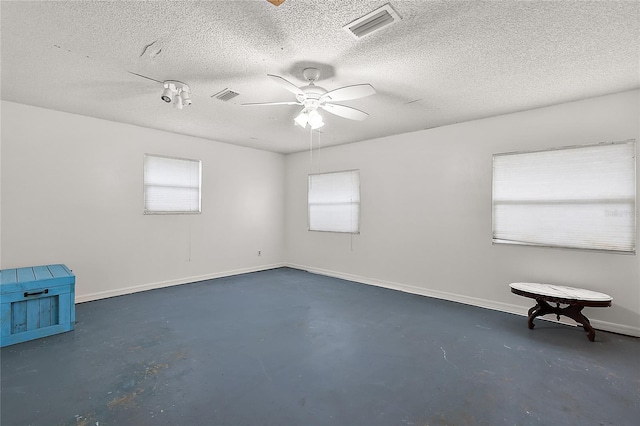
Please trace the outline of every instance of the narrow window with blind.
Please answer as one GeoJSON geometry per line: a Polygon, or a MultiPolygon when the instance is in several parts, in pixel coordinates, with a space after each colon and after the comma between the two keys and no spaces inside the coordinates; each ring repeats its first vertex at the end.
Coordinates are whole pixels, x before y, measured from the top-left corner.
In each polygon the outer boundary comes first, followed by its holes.
{"type": "Polygon", "coordinates": [[[201,212],[201,161],[195,160],[166,157],[146,154],[144,158],[144,214],[192,214],[201,212]]]}
{"type": "Polygon", "coordinates": [[[635,140],[620,142],[563,148],[536,152],[497,154],[493,156],[493,243],[501,243],[598,250],[623,253],[636,253],[636,195],[635,140]]]}
{"type": "Polygon", "coordinates": [[[308,219],[310,231],[321,231],[351,233],[359,233],[360,199],[360,182],[358,170],[346,171],[309,175],[308,182],[308,219]]]}

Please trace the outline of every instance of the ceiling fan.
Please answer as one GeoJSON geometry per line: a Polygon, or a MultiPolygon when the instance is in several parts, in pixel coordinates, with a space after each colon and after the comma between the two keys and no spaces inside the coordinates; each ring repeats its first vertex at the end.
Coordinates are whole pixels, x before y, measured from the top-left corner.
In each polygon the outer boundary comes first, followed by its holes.
{"type": "Polygon", "coordinates": [[[366,112],[350,107],[333,103],[334,102],[356,99],[372,95],[376,93],[375,89],[369,84],[362,84],[347,86],[329,91],[313,83],[319,78],[320,72],[317,68],[305,68],[302,75],[310,83],[305,86],[299,87],[280,76],[268,74],[269,78],[291,92],[296,96],[296,101],[251,103],[245,103],[241,106],[295,105],[303,106],[301,113],[294,119],[295,123],[304,128],[308,124],[312,129],[316,129],[324,125],[322,117],[318,112],[319,108],[341,117],[354,120],[363,120],[369,116],[366,112]]]}

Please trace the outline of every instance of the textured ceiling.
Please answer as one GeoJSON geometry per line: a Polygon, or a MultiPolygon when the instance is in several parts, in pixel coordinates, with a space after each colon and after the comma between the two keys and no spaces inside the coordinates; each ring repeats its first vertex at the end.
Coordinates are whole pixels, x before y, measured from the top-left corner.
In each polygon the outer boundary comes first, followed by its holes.
{"type": "Polygon", "coordinates": [[[263,0],[227,1],[95,2],[63,1],[1,2],[1,99],[283,153],[309,149],[310,132],[292,124],[300,106],[242,107],[241,102],[293,101],[295,96],[270,80],[266,74],[277,74],[298,85],[305,85],[301,70],[312,65],[322,70],[318,85],[328,89],[368,82],[377,89],[377,95],[341,103],[370,113],[366,121],[352,121],[323,112],[325,124],[313,141],[323,146],[354,142],[601,95],[640,87],[640,1],[408,1],[286,0],[279,8],[263,0]],[[358,41],[341,27],[389,2],[403,20],[358,41]],[[191,85],[193,105],[180,111],[161,101],[162,84],[130,74],[136,73],[161,81],[171,78],[191,85]],[[211,96],[226,88],[241,94],[225,103],[211,96]]]}

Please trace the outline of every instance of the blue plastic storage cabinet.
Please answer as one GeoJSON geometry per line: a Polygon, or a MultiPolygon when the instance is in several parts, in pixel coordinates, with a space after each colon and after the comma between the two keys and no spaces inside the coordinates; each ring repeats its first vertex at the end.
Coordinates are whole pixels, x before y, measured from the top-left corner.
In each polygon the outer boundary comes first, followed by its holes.
{"type": "Polygon", "coordinates": [[[73,330],[75,321],[75,275],[64,265],[59,264],[33,267],[0,270],[0,347],[6,346],[73,330]]]}

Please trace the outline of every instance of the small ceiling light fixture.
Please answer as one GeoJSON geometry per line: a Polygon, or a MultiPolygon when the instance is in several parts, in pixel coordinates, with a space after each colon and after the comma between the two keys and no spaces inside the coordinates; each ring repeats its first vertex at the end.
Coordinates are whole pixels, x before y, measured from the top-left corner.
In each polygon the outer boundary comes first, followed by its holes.
{"type": "Polygon", "coordinates": [[[176,96],[174,102],[174,107],[177,109],[182,110],[184,105],[183,101],[181,96],[176,96]]]}
{"type": "Polygon", "coordinates": [[[190,96],[190,87],[185,83],[178,81],[172,80],[168,80],[163,82],[164,89],[161,98],[164,102],[171,103],[172,101],[176,109],[183,109],[184,105],[191,105],[192,103],[190,96]]]}
{"type": "Polygon", "coordinates": [[[171,89],[165,86],[165,88],[162,94],[161,99],[166,102],[168,103],[172,102],[173,93],[171,89]]]}
{"type": "Polygon", "coordinates": [[[184,105],[191,105],[192,103],[191,98],[190,100],[189,92],[184,90],[180,92],[180,97],[184,105]]]}

